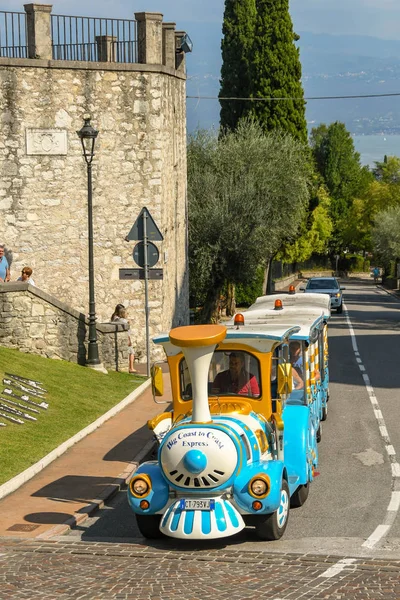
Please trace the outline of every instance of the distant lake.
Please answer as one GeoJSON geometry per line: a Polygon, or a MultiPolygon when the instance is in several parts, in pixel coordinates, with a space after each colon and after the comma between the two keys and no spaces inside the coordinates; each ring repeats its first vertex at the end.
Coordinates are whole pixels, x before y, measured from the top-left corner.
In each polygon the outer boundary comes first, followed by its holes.
{"type": "Polygon", "coordinates": [[[365,165],[374,166],[375,161],[383,162],[385,154],[389,156],[395,156],[400,157],[400,135],[365,135],[363,136],[353,136],[353,139],[356,151],[360,153],[361,157],[360,159],[362,164],[365,165]]]}

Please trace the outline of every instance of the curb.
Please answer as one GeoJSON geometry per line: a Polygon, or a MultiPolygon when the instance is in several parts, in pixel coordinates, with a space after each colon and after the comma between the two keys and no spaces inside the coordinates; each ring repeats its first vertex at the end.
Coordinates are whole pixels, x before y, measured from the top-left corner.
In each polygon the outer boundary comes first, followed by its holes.
{"type": "Polygon", "coordinates": [[[151,379],[148,379],[118,404],[111,409],[91,424],[70,438],[48,454],[39,461],[21,473],[0,486],[0,500],[16,490],[41,471],[52,462],[63,454],[71,447],[91,433],[99,427],[105,422],[117,414],[127,406],[138,398],[151,384],[151,379]]]}

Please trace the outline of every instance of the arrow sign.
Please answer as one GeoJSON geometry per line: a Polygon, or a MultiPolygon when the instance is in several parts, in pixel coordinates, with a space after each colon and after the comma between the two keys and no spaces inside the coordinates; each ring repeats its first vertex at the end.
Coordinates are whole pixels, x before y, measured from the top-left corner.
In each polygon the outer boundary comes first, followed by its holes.
{"type": "Polygon", "coordinates": [[[125,238],[126,241],[144,241],[144,228],[143,224],[144,220],[144,216],[146,215],[146,231],[148,240],[157,241],[162,241],[163,237],[155,222],[147,208],[143,208],[136,220],[129,233],[125,238]]]}

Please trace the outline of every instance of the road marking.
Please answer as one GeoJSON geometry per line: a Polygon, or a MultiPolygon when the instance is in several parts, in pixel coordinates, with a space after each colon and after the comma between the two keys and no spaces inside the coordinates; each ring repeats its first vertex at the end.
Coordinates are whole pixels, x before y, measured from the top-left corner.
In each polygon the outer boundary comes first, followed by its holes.
{"type": "Polygon", "coordinates": [[[398,492],[392,492],[392,498],[387,510],[390,511],[396,512],[399,510],[400,506],[400,491],[396,491],[398,492]]]}
{"type": "MultiPolygon", "coordinates": [[[[400,464],[397,462],[395,449],[391,443],[388,431],[386,427],[385,421],[369,377],[362,362],[358,348],[356,336],[352,325],[346,305],[344,305],[344,313],[349,330],[353,349],[360,371],[363,372],[363,379],[371,403],[374,410],[374,414],[378,424],[380,434],[384,442],[386,451],[388,455],[391,465],[392,483],[393,488],[395,488],[400,478],[400,464]]],[[[377,545],[388,533],[393,524],[400,509],[400,491],[392,491],[390,500],[383,523],[382,522],[361,546],[370,549],[377,545]]],[[[341,564],[341,560],[327,572],[341,564]]]]}
{"type": "Polygon", "coordinates": [[[318,577],[330,578],[333,577],[337,575],[341,572],[348,566],[356,562],[358,560],[354,558],[347,558],[339,561],[333,566],[329,568],[323,573],[318,577]]]}
{"type": "Polygon", "coordinates": [[[399,463],[395,462],[396,463],[392,463],[392,474],[393,478],[400,478],[400,467],[399,463]]]}
{"type": "Polygon", "coordinates": [[[389,532],[390,526],[391,525],[379,525],[375,530],[369,537],[361,546],[367,548],[371,549],[389,532]]]}

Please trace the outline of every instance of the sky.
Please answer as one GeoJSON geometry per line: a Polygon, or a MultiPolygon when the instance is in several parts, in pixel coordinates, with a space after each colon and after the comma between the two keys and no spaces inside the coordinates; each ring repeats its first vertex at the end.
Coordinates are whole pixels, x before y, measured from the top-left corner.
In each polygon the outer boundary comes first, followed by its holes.
{"type": "MultiPolygon", "coordinates": [[[[290,8],[295,30],[317,33],[368,35],[388,39],[400,40],[400,0],[290,0],[290,8]]],[[[224,0],[112,0],[54,0],[52,13],[80,16],[120,18],[131,19],[136,11],[163,12],[165,21],[175,21],[179,29],[187,29],[192,38],[196,38],[196,23],[205,22],[215,23],[222,22],[224,0]]],[[[1,0],[0,9],[23,12],[23,3],[19,0],[1,0]]]]}

